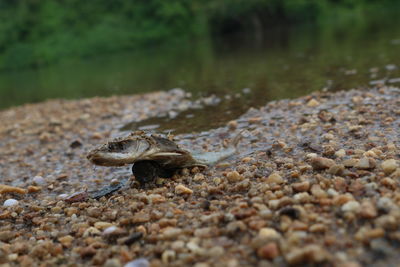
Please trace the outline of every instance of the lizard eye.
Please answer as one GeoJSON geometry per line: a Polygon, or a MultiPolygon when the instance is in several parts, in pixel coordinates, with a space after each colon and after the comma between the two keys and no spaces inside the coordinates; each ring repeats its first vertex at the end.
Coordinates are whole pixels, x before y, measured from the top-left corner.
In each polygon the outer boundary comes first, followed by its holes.
{"type": "Polygon", "coordinates": [[[111,151],[117,151],[122,149],[122,146],[118,143],[109,143],[108,145],[108,149],[111,151]]]}

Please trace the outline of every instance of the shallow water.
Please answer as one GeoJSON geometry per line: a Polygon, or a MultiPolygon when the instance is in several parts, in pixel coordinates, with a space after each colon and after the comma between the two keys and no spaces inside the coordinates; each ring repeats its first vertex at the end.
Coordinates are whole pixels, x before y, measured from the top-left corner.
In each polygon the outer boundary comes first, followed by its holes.
{"type": "Polygon", "coordinates": [[[320,89],[337,90],[371,86],[381,82],[400,86],[400,15],[376,12],[373,16],[357,17],[298,27],[276,29],[262,32],[240,34],[215,40],[208,39],[185,41],[161,47],[101,56],[91,59],[67,62],[41,69],[0,73],[0,109],[25,103],[36,102],[51,98],[75,98],[121,94],[134,94],[180,87],[192,93],[194,97],[216,94],[222,101],[218,105],[199,110],[189,110],[172,120],[167,118],[156,118],[138,125],[134,123],[124,128],[131,129],[148,125],[156,127],[161,124],[163,130],[173,130],[177,132],[200,131],[219,126],[229,120],[236,118],[250,107],[258,107],[271,100],[297,97],[320,89]]]}

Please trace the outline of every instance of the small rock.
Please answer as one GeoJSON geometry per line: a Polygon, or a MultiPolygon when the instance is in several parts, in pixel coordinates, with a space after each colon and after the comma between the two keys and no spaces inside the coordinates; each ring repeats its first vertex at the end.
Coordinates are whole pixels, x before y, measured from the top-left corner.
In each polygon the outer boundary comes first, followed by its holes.
{"type": "Polygon", "coordinates": [[[341,149],[335,152],[335,156],[340,158],[346,156],[346,151],[343,149],[341,149]]]}
{"type": "Polygon", "coordinates": [[[140,258],[129,262],[124,265],[124,267],[149,267],[150,265],[149,261],[147,259],[143,258],[140,258]]]}
{"type": "Polygon", "coordinates": [[[220,257],[225,254],[225,249],[221,246],[215,246],[211,248],[208,251],[208,252],[211,257],[216,257],[214,258],[220,257]]]}
{"type": "Polygon", "coordinates": [[[101,222],[96,222],[94,225],[94,227],[100,230],[103,230],[112,226],[113,226],[113,224],[108,222],[104,222],[100,221],[101,222]]]}
{"type": "Polygon", "coordinates": [[[268,178],[266,180],[267,183],[270,184],[274,183],[279,184],[285,183],[284,182],[284,180],[279,173],[275,172],[268,176],[268,178]]]}
{"type": "Polygon", "coordinates": [[[314,170],[320,170],[327,169],[334,165],[336,163],[331,159],[330,159],[322,157],[315,157],[311,159],[311,164],[314,170]]]}
{"type": "Polygon", "coordinates": [[[278,233],[275,229],[271,228],[261,228],[259,231],[258,237],[265,239],[279,239],[281,237],[280,233],[278,233]]]}
{"type": "Polygon", "coordinates": [[[344,212],[356,212],[360,211],[360,207],[361,207],[359,203],[357,201],[351,200],[353,201],[349,201],[342,206],[341,209],[344,212]]]}
{"type": "Polygon", "coordinates": [[[332,165],[328,170],[328,173],[335,175],[339,175],[343,173],[345,169],[344,165],[340,164],[336,164],[332,165]]]}
{"type": "Polygon", "coordinates": [[[317,245],[307,245],[304,247],[299,248],[295,248],[285,255],[286,261],[291,265],[301,264],[306,263],[317,263],[322,262],[328,259],[329,259],[329,254],[326,250],[321,247],[317,245]]]}
{"type": "Polygon", "coordinates": [[[71,247],[72,241],[75,239],[70,235],[65,235],[67,236],[59,237],[58,240],[63,246],[68,248],[71,247]]]}
{"type": "Polygon", "coordinates": [[[364,170],[372,169],[376,167],[376,163],[374,159],[372,158],[363,157],[358,161],[354,167],[358,169],[366,169],[364,170]]]}
{"type": "Polygon", "coordinates": [[[388,175],[395,171],[399,166],[396,161],[397,160],[391,159],[387,160],[384,160],[386,161],[382,162],[381,166],[385,174],[388,175]]]}
{"type": "Polygon", "coordinates": [[[228,122],[228,126],[230,130],[233,130],[237,128],[238,126],[238,122],[235,120],[231,120],[233,121],[228,122]]]}
{"type": "Polygon", "coordinates": [[[314,184],[313,186],[312,184],[311,191],[312,195],[313,195],[318,198],[323,198],[327,197],[327,192],[326,192],[321,188],[319,184],[314,184]]]}
{"type": "Polygon", "coordinates": [[[8,242],[14,238],[15,234],[11,231],[1,231],[0,234],[0,241],[3,242],[8,242]]]}
{"type": "Polygon", "coordinates": [[[161,258],[163,263],[166,264],[168,264],[175,260],[176,256],[176,252],[173,250],[165,250],[162,254],[161,258]]]}
{"type": "Polygon", "coordinates": [[[179,228],[167,228],[163,233],[163,237],[166,239],[174,239],[178,237],[182,232],[183,231],[179,228]]]}
{"type": "Polygon", "coordinates": [[[377,215],[377,211],[375,207],[371,201],[366,200],[362,202],[361,207],[360,216],[364,218],[371,219],[376,217],[377,215]]]}
{"type": "Polygon", "coordinates": [[[0,184],[0,194],[11,193],[26,194],[27,192],[27,190],[22,188],[10,186],[2,184],[0,184]]]}
{"type": "Polygon", "coordinates": [[[34,184],[39,185],[44,185],[46,184],[46,180],[41,176],[34,176],[32,180],[34,184]]]}
{"type": "Polygon", "coordinates": [[[279,250],[277,245],[275,242],[271,242],[261,247],[257,250],[257,255],[261,258],[271,260],[279,256],[279,250]]]}
{"type": "Polygon", "coordinates": [[[180,184],[175,187],[175,193],[179,195],[189,195],[193,193],[194,192],[190,189],[181,184],[180,184]]]}
{"type": "Polygon", "coordinates": [[[28,186],[28,193],[35,193],[40,191],[41,189],[41,187],[35,186],[28,186]]]}
{"type": "Polygon", "coordinates": [[[114,259],[108,259],[103,266],[104,267],[118,267],[122,266],[120,260],[118,259],[112,258],[114,259]]]}
{"type": "Polygon", "coordinates": [[[139,223],[145,223],[151,220],[150,216],[147,212],[141,211],[136,213],[135,213],[133,217],[131,218],[131,222],[136,224],[139,223]]]}
{"type": "Polygon", "coordinates": [[[6,207],[14,206],[18,205],[19,201],[18,203],[18,200],[12,199],[7,199],[6,201],[5,199],[3,206],[6,207]]]}
{"type": "Polygon", "coordinates": [[[117,226],[111,225],[113,226],[110,226],[105,229],[104,229],[102,234],[105,235],[111,235],[119,229],[117,226]]]}
{"type": "Polygon", "coordinates": [[[320,105],[320,104],[317,100],[313,99],[312,99],[308,101],[306,105],[309,107],[316,107],[320,105]]]}
{"type": "Polygon", "coordinates": [[[74,141],[70,143],[70,146],[72,149],[77,148],[82,146],[82,144],[80,140],[74,140],[74,141]]]}
{"type": "Polygon", "coordinates": [[[88,228],[84,231],[83,236],[84,237],[99,235],[102,233],[97,229],[94,227],[90,227],[88,228]]]}
{"type": "Polygon", "coordinates": [[[229,182],[233,183],[235,182],[242,181],[244,179],[242,175],[240,175],[237,171],[233,171],[226,174],[228,175],[226,176],[229,182]]]}
{"type": "Polygon", "coordinates": [[[397,207],[397,206],[390,198],[384,197],[382,197],[378,199],[377,204],[378,209],[382,210],[386,212],[390,212],[392,209],[396,209],[397,207]]]}
{"type": "Polygon", "coordinates": [[[302,181],[304,182],[294,183],[292,184],[292,188],[297,192],[305,192],[309,190],[310,188],[310,182],[308,181],[302,181]]]}

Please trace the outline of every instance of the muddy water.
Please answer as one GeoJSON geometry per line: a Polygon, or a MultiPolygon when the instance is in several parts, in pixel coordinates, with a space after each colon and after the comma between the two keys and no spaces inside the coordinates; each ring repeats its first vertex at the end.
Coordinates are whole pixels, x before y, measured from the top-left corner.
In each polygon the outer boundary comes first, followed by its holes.
{"type": "Polygon", "coordinates": [[[167,90],[178,87],[192,93],[193,98],[215,94],[221,100],[215,105],[208,105],[207,108],[190,110],[176,116],[168,116],[128,125],[123,129],[154,128],[160,130],[180,132],[201,131],[216,127],[238,117],[251,107],[258,107],[272,100],[284,98],[292,98],[325,88],[332,91],[357,87],[364,87],[384,83],[398,86],[400,81],[400,16],[391,13],[377,12],[373,15],[341,20],[333,20],[315,25],[306,25],[289,28],[281,28],[255,33],[247,33],[221,38],[184,41],[161,47],[110,55],[102,55],[92,59],[68,62],[42,69],[0,73],[0,109],[25,103],[42,101],[51,98],[75,98],[121,94],[135,94],[158,90],[167,90]]]}

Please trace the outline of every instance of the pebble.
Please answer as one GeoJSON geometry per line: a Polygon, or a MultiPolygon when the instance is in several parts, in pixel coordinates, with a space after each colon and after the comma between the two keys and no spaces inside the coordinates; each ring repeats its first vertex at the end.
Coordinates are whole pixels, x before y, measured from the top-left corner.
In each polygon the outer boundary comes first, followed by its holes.
{"type": "Polygon", "coordinates": [[[302,181],[304,182],[294,183],[292,184],[292,188],[297,192],[305,192],[309,190],[310,188],[310,182],[308,181],[302,181]]]}
{"type": "Polygon", "coordinates": [[[150,262],[147,259],[143,258],[139,258],[137,259],[136,259],[125,264],[124,267],[148,267],[150,266],[150,262]]]}
{"type": "Polygon", "coordinates": [[[389,175],[395,171],[399,166],[396,161],[397,160],[391,159],[387,160],[386,159],[383,163],[382,161],[381,167],[386,175],[389,175]]]}
{"type": "Polygon", "coordinates": [[[11,193],[26,194],[27,192],[27,190],[19,187],[10,186],[2,184],[0,184],[0,194],[11,193]]]}
{"type": "Polygon", "coordinates": [[[104,222],[100,221],[101,222],[95,222],[94,227],[100,230],[105,230],[105,229],[110,227],[114,225],[113,224],[108,222],[104,222]]]}
{"type": "Polygon", "coordinates": [[[3,242],[8,242],[14,238],[15,235],[16,234],[11,231],[1,231],[0,234],[0,241],[3,242]]]}
{"type": "Polygon", "coordinates": [[[312,99],[308,101],[306,105],[309,107],[316,107],[320,105],[320,104],[317,100],[313,99],[312,99]]]}
{"type": "Polygon", "coordinates": [[[233,121],[228,122],[228,125],[229,129],[234,130],[238,127],[238,122],[235,120],[231,120],[233,121]]]}
{"type": "Polygon", "coordinates": [[[281,237],[280,233],[278,233],[275,229],[271,228],[262,228],[259,230],[258,237],[265,239],[279,239],[281,237]]]}
{"type": "Polygon", "coordinates": [[[284,180],[279,173],[278,173],[275,172],[268,176],[268,178],[266,180],[267,183],[270,184],[274,183],[276,184],[280,184],[284,183],[284,180]]]}
{"type": "Polygon", "coordinates": [[[167,228],[163,233],[163,234],[164,239],[174,239],[178,237],[182,232],[183,231],[179,228],[167,228]]]}
{"type": "Polygon", "coordinates": [[[19,201],[14,199],[7,199],[6,201],[5,199],[3,206],[6,207],[15,206],[19,204],[19,201]]]}
{"type": "Polygon", "coordinates": [[[41,176],[34,176],[32,180],[34,184],[43,186],[44,185],[46,184],[46,180],[41,176]]]}
{"type": "Polygon", "coordinates": [[[122,266],[120,260],[118,259],[112,258],[114,259],[108,259],[103,266],[104,267],[118,267],[122,266]]]}
{"type": "Polygon", "coordinates": [[[378,214],[376,209],[374,205],[371,201],[367,200],[366,200],[362,202],[361,207],[360,216],[364,218],[371,219],[375,218],[378,214]]]}
{"type": "Polygon", "coordinates": [[[360,207],[361,207],[359,203],[360,202],[354,201],[350,201],[346,203],[342,206],[341,210],[344,212],[356,212],[360,211],[360,207]]]}
{"type": "Polygon", "coordinates": [[[173,250],[166,250],[162,253],[161,257],[162,261],[164,264],[168,264],[175,260],[176,256],[176,252],[173,250]]]}
{"type": "Polygon", "coordinates": [[[327,169],[334,165],[335,163],[335,161],[334,160],[322,157],[315,157],[311,159],[311,166],[312,166],[314,170],[320,170],[327,169]]]}
{"type": "Polygon", "coordinates": [[[389,212],[393,209],[396,209],[397,207],[397,206],[390,198],[384,197],[382,197],[378,199],[377,204],[378,209],[384,210],[385,212],[389,212]]]}
{"type": "Polygon", "coordinates": [[[238,182],[243,180],[245,178],[236,171],[231,171],[233,172],[228,172],[226,176],[228,181],[232,183],[238,182]]]}
{"type": "Polygon", "coordinates": [[[328,259],[329,257],[329,253],[324,249],[318,245],[311,244],[313,245],[307,245],[303,247],[299,248],[295,248],[285,255],[286,261],[291,265],[302,264],[307,263],[311,263],[315,264],[320,263],[328,259]]]}
{"type": "Polygon", "coordinates": [[[366,169],[364,170],[372,169],[376,167],[376,163],[374,159],[372,158],[363,157],[356,163],[354,167],[358,169],[366,169]]]}
{"type": "Polygon", "coordinates": [[[179,195],[189,195],[193,193],[193,190],[192,190],[181,184],[180,184],[175,187],[175,193],[179,195]]]}
{"type": "Polygon", "coordinates": [[[261,258],[269,260],[272,260],[278,256],[279,256],[279,249],[276,243],[275,242],[271,242],[261,247],[257,250],[257,255],[261,258]]]}
{"type": "Polygon", "coordinates": [[[72,243],[74,239],[71,235],[67,235],[65,236],[59,237],[58,240],[63,246],[68,248],[71,247],[72,243]]]}

